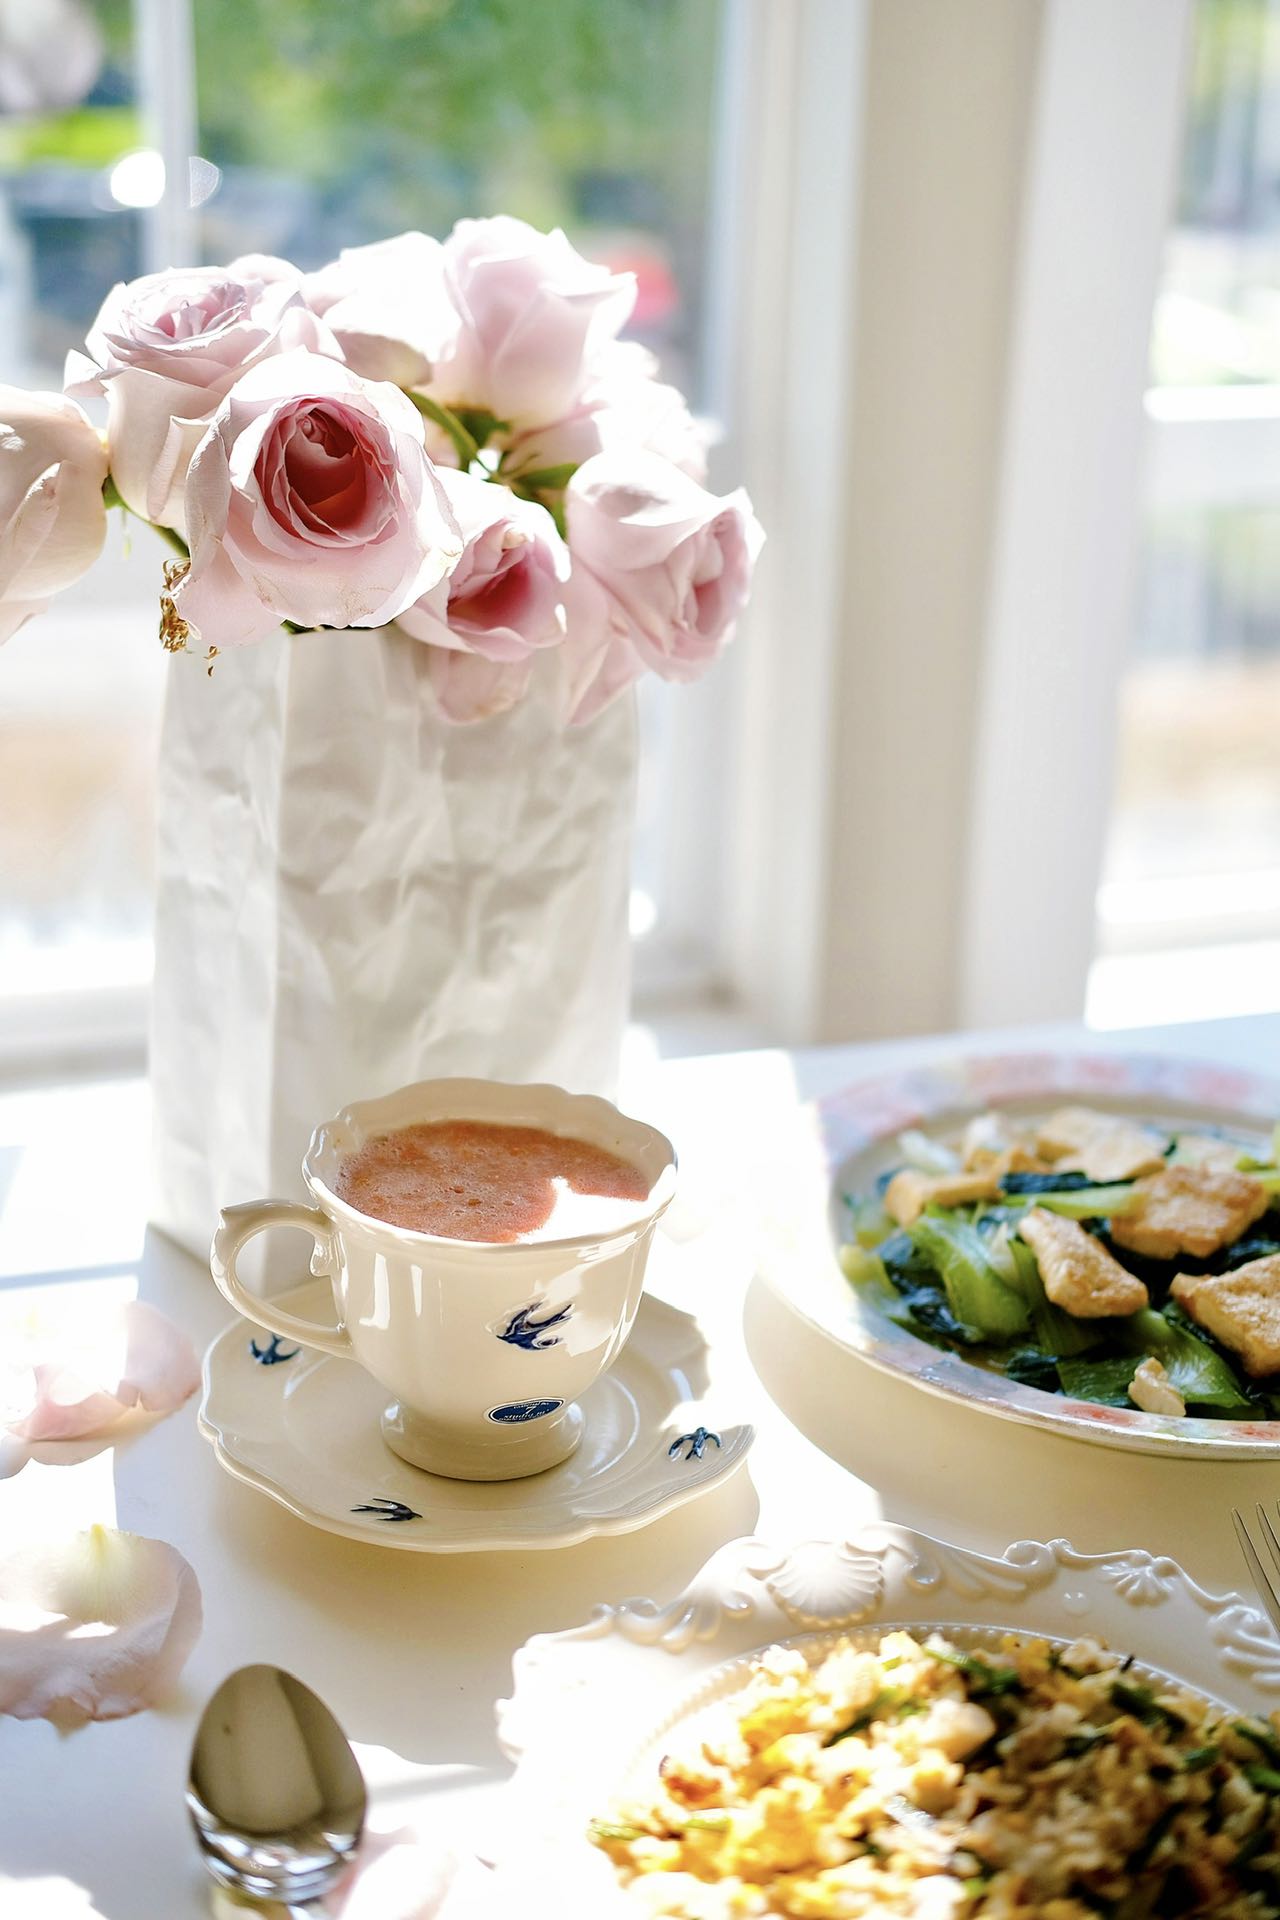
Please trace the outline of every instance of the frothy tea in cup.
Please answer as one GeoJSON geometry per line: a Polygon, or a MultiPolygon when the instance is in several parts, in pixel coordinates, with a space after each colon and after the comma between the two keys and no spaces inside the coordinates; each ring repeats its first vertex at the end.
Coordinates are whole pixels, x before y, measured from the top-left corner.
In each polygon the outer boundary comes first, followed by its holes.
{"type": "Polygon", "coordinates": [[[553,1238],[609,1229],[626,1206],[647,1199],[651,1184],[638,1167],[598,1145],[538,1128],[481,1121],[444,1120],[408,1126],[371,1139],[341,1163],[334,1189],[340,1198],[362,1213],[402,1228],[463,1241],[502,1243],[528,1238],[553,1238]]]}

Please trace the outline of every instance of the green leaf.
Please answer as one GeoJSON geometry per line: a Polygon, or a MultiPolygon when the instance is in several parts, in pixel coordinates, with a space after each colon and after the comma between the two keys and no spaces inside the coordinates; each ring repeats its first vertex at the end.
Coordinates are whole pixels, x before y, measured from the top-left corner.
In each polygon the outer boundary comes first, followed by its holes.
{"type": "Polygon", "coordinates": [[[457,408],[453,415],[474,443],[477,450],[484,447],[494,432],[509,432],[511,423],[499,419],[487,410],[475,408],[457,408]]]}
{"type": "Polygon", "coordinates": [[[1111,1184],[1034,1194],[1034,1204],[1071,1219],[1106,1218],[1132,1210],[1138,1196],[1133,1184],[1111,1184]]]}
{"type": "Polygon", "coordinates": [[[579,462],[566,462],[561,464],[519,473],[512,477],[522,486],[532,492],[549,491],[561,491],[566,487],[576,472],[579,462]]]}
{"type": "Polygon", "coordinates": [[[1185,1727],[1188,1723],[1183,1714],[1158,1699],[1153,1689],[1143,1683],[1116,1679],[1111,1683],[1110,1696],[1116,1706],[1149,1726],[1162,1722],[1177,1728],[1185,1727]]]}
{"type": "Polygon", "coordinates": [[[1058,1371],[1064,1394],[1071,1398],[1114,1407],[1132,1409],[1134,1404],[1129,1397],[1128,1390],[1137,1362],[1131,1354],[1088,1358],[1076,1356],[1059,1358],[1058,1371]]]}
{"type": "Polygon", "coordinates": [[[1012,1239],[1009,1244],[1015,1265],[1018,1287],[1028,1305],[1037,1341],[1044,1352],[1056,1358],[1078,1356],[1097,1343],[1098,1334],[1048,1299],[1033,1250],[1019,1239],[1012,1239]]]}
{"type": "Polygon", "coordinates": [[[459,416],[421,392],[408,389],[408,397],[421,413],[445,431],[458,454],[464,472],[478,456],[479,446],[459,416]]]}
{"type": "Polygon", "coordinates": [[[1237,1720],[1231,1723],[1232,1730],[1258,1748],[1273,1766],[1280,1768],[1280,1741],[1267,1723],[1237,1720]]]}
{"type": "Polygon", "coordinates": [[[1116,1343],[1134,1354],[1151,1354],[1164,1365],[1172,1385],[1188,1405],[1206,1406],[1228,1411],[1246,1412],[1251,1405],[1228,1361],[1182,1324],[1148,1308],[1119,1321],[1110,1322],[1116,1343]]]}
{"type": "Polygon", "coordinates": [[[859,1246],[866,1248],[876,1248],[894,1232],[894,1223],[884,1210],[878,1198],[849,1201],[853,1235],[859,1246]]]}
{"type": "Polygon", "coordinates": [[[1017,1669],[994,1666],[980,1655],[959,1652],[926,1644],[922,1650],[931,1658],[959,1669],[970,1682],[970,1692],[976,1696],[989,1696],[998,1697],[1007,1693],[1023,1691],[1023,1684],[1017,1669]]]}
{"type": "Polygon", "coordinates": [[[602,1820],[593,1820],[588,1823],[587,1836],[594,1845],[603,1845],[613,1842],[630,1842],[645,1836],[645,1830],[639,1827],[627,1824],[602,1820]]]}
{"type": "Polygon", "coordinates": [[[952,1312],[961,1323],[992,1339],[1006,1340],[1027,1329],[1030,1317],[1026,1300],[1002,1279],[989,1260],[985,1239],[973,1224],[946,1214],[924,1214],[906,1230],[914,1247],[928,1258],[942,1278],[952,1312]]]}

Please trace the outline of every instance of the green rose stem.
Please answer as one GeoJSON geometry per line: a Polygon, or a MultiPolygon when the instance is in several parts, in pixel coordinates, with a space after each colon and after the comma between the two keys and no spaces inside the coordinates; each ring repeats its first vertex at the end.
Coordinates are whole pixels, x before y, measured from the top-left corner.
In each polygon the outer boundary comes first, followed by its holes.
{"type": "Polygon", "coordinates": [[[112,477],[109,474],[102,487],[104,506],[108,509],[118,507],[147,526],[152,527],[171,548],[185,560],[190,558],[189,548],[180,534],[174,529],[152,522],[132,508],[120,493],[112,477]]]}

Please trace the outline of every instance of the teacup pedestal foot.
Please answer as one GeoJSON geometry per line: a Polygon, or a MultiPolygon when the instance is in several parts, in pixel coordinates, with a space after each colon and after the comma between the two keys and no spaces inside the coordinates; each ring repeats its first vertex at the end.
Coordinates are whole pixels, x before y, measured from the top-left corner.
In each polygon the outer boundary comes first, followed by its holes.
{"type": "Polygon", "coordinates": [[[507,1403],[493,1408],[486,1417],[488,1430],[479,1435],[443,1425],[401,1403],[394,1403],[382,1414],[381,1427],[386,1444],[407,1463],[436,1475],[465,1481],[501,1481],[527,1477],[545,1471],[567,1459],[580,1444],[585,1419],[578,1405],[545,1400],[507,1403]]]}

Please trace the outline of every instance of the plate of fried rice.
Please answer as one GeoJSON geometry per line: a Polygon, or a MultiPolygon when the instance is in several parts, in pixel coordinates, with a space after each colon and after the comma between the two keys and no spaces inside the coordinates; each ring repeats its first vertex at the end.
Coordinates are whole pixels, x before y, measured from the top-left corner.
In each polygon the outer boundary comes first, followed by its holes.
{"type": "Polygon", "coordinates": [[[1260,1615],[1237,1595],[1210,1595],[1172,1562],[1139,1551],[1084,1556],[1063,1542],[1021,1542],[998,1560],[880,1525],[853,1540],[773,1550],[760,1541],[731,1542],[674,1601],[639,1599],[597,1609],[581,1628],[535,1638],[515,1657],[515,1692],[500,1708],[500,1739],[517,1764],[509,1832],[496,1863],[534,1902],[554,1891],[559,1915],[616,1920],[855,1920],[878,1914],[924,1920],[1077,1920],[1209,1915],[1234,1920],[1280,1915],[1280,1645],[1260,1615]]]}

